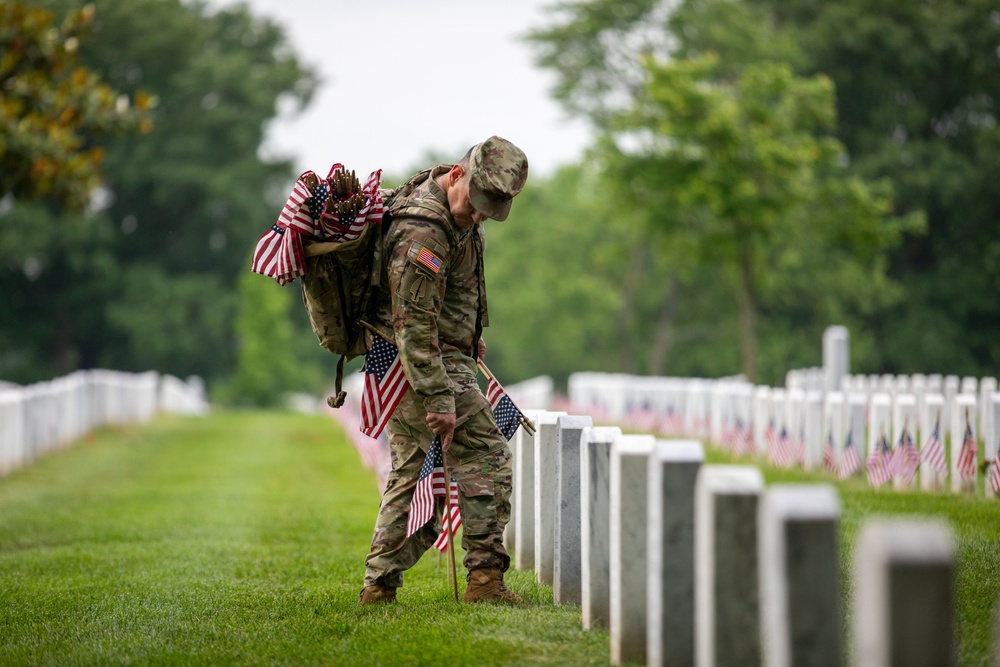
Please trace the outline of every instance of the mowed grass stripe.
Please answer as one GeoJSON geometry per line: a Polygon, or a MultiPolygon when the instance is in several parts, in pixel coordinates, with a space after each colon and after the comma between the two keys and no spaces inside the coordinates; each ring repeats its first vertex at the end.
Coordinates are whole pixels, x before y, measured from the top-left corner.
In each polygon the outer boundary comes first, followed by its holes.
{"type": "Polygon", "coordinates": [[[444,568],[431,553],[409,573],[397,606],[360,609],[356,602],[379,498],[373,476],[329,419],[281,413],[218,413],[206,418],[161,417],[148,426],[102,430],[87,441],[0,480],[0,664],[162,664],[386,664],[607,664],[608,633],[581,631],[578,607],[552,607],[550,590],[534,585],[531,573],[510,573],[509,584],[537,604],[531,611],[454,604],[444,568]]]}

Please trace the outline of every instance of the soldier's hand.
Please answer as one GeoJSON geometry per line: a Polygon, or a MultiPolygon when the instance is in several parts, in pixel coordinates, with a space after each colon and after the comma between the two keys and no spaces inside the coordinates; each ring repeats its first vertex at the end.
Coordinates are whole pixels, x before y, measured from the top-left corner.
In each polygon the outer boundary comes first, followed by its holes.
{"type": "Polygon", "coordinates": [[[487,348],[484,338],[480,338],[478,342],[478,352],[477,361],[485,363],[485,359],[487,348]]]}
{"type": "Polygon", "coordinates": [[[454,413],[428,413],[426,422],[434,434],[441,437],[442,447],[442,451],[447,452],[453,438],[456,422],[456,417],[454,413]]]}

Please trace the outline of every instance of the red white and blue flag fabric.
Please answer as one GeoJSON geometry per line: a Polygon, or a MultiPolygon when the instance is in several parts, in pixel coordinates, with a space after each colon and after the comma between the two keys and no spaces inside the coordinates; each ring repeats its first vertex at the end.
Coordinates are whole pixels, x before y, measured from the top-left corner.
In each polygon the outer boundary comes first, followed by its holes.
{"type": "Polygon", "coordinates": [[[851,476],[860,469],[861,463],[857,448],[853,445],[852,428],[848,430],[844,449],[842,453],[842,457],[840,467],[840,478],[845,479],[851,476]]]}
{"type": "Polygon", "coordinates": [[[253,254],[251,271],[276,279],[281,286],[306,273],[303,239],[321,242],[347,242],[358,238],[366,224],[380,224],[383,216],[383,201],[379,191],[381,170],[372,171],[361,190],[366,202],[356,214],[335,215],[326,212],[326,205],[332,194],[328,180],[345,167],[338,163],[332,166],[327,179],[320,178],[312,171],[303,172],[297,180],[276,222],[259,240],[253,254]]]}
{"type": "Polygon", "coordinates": [[[737,419],[733,446],[735,454],[739,456],[750,455],[754,453],[754,449],[753,433],[750,427],[749,423],[745,423],[741,420],[737,419]]]}
{"type": "Polygon", "coordinates": [[[437,496],[443,497],[445,492],[445,483],[443,463],[443,453],[440,437],[435,436],[419,473],[418,480],[413,496],[407,521],[406,538],[410,537],[434,517],[437,496]]]}
{"type": "Polygon", "coordinates": [[[964,437],[956,464],[956,470],[963,479],[971,479],[975,478],[976,472],[976,466],[978,450],[976,440],[972,431],[971,425],[967,417],[967,423],[964,437]]]}
{"type": "Polygon", "coordinates": [[[894,475],[893,462],[893,454],[885,434],[882,434],[869,456],[866,462],[867,471],[870,484],[876,488],[891,480],[894,475]]]}
{"type": "Polygon", "coordinates": [[[519,427],[522,414],[507,395],[498,381],[493,377],[488,378],[486,396],[493,410],[494,418],[500,432],[504,435],[505,439],[509,441],[519,427]]]}
{"type": "Polygon", "coordinates": [[[775,426],[774,418],[769,420],[764,432],[764,442],[771,459],[774,460],[774,453],[777,446],[778,435],[775,426]]]}
{"type": "Polygon", "coordinates": [[[362,422],[360,431],[375,439],[380,435],[409,385],[402,367],[396,346],[381,336],[375,335],[372,345],[366,357],[364,390],[361,403],[362,422]]]}
{"type": "Polygon", "coordinates": [[[991,464],[990,463],[988,477],[990,487],[995,495],[1000,493],[1000,450],[998,450],[997,454],[995,454],[991,464]]]}
{"type": "Polygon", "coordinates": [[[894,453],[894,459],[893,466],[897,475],[907,484],[912,483],[920,463],[920,455],[912,438],[908,430],[905,426],[897,444],[894,453]]]}
{"type": "Polygon", "coordinates": [[[927,463],[933,469],[940,474],[945,474],[948,468],[945,456],[943,442],[940,436],[940,420],[939,417],[935,424],[932,434],[924,444],[921,456],[923,462],[927,463]]]}
{"type": "Polygon", "coordinates": [[[786,428],[782,426],[776,439],[774,448],[770,450],[772,460],[775,464],[783,467],[792,464],[796,459],[796,448],[789,436],[786,428]]]}
{"type": "Polygon", "coordinates": [[[450,539],[453,539],[459,528],[462,524],[462,520],[459,505],[459,498],[458,489],[456,481],[452,479],[449,485],[449,506],[442,520],[442,530],[434,544],[435,548],[442,552],[447,549],[450,539]]]}
{"type": "Polygon", "coordinates": [[[822,453],[822,463],[825,471],[832,475],[838,474],[838,467],[835,450],[834,439],[832,430],[830,430],[822,453]]]}

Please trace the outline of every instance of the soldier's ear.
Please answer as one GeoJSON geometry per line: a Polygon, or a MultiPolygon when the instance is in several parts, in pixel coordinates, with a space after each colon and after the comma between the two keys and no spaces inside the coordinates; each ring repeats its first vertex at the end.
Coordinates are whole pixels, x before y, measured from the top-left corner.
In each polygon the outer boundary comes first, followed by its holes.
{"type": "Polygon", "coordinates": [[[449,185],[455,185],[466,173],[464,169],[461,164],[454,164],[449,173],[449,185]]]}

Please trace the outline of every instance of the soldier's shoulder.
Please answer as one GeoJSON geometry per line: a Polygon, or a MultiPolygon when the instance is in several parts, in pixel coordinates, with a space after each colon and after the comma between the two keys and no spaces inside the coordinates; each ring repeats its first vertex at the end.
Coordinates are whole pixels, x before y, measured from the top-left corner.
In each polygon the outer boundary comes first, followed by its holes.
{"type": "Polygon", "coordinates": [[[445,225],[441,222],[431,219],[416,217],[400,217],[393,220],[393,225],[390,234],[394,243],[399,244],[404,243],[408,244],[414,242],[433,245],[444,249],[450,246],[450,240],[445,225]]]}

